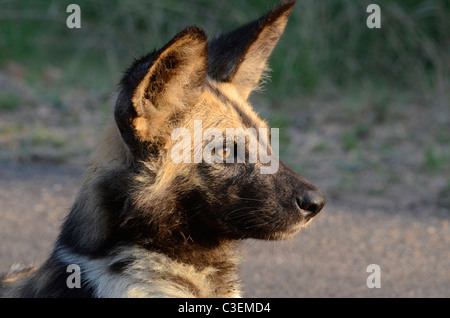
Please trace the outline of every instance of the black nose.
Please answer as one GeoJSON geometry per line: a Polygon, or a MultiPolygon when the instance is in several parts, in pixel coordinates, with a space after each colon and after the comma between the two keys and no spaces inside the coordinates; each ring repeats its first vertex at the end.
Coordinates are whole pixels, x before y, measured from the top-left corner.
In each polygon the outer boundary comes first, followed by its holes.
{"type": "Polygon", "coordinates": [[[326,199],[322,192],[318,190],[314,191],[309,191],[300,196],[297,196],[296,200],[296,204],[300,211],[303,216],[307,219],[309,219],[318,214],[325,205],[326,199]]]}

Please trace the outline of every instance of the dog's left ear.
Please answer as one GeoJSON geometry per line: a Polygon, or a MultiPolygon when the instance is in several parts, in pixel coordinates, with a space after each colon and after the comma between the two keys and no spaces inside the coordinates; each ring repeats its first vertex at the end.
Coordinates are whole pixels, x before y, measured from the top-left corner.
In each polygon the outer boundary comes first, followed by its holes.
{"type": "Polygon", "coordinates": [[[242,98],[247,99],[251,92],[257,85],[263,73],[267,67],[267,61],[283,32],[296,1],[294,0],[286,0],[262,17],[231,32],[218,37],[209,44],[208,70],[208,74],[211,78],[221,82],[228,82],[234,84],[242,98]]]}

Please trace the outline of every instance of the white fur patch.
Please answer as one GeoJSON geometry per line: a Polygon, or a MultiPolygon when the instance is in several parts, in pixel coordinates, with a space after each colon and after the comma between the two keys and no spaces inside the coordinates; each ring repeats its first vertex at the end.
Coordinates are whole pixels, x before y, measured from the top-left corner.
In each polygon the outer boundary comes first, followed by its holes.
{"type": "Polygon", "coordinates": [[[221,295],[216,294],[215,289],[211,281],[216,272],[215,268],[209,267],[199,271],[192,266],[175,261],[162,254],[148,251],[142,248],[132,247],[119,249],[116,255],[94,259],[71,252],[65,248],[61,248],[56,251],[57,258],[65,264],[77,264],[81,269],[81,276],[88,286],[94,289],[94,297],[118,298],[175,297],[187,298],[194,297],[240,297],[240,293],[237,287],[228,293],[221,295]],[[110,265],[125,259],[133,262],[120,273],[115,273],[110,270],[110,265]]]}

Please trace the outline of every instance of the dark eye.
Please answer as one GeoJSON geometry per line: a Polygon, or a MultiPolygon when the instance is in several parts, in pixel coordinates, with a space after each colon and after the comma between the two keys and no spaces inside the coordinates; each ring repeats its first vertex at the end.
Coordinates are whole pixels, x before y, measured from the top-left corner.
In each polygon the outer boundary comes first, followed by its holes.
{"type": "Polygon", "coordinates": [[[226,147],[222,147],[224,148],[218,150],[216,153],[216,154],[219,158],[224,159],[228,158],[233,152],[230,148],[226,147]]]}

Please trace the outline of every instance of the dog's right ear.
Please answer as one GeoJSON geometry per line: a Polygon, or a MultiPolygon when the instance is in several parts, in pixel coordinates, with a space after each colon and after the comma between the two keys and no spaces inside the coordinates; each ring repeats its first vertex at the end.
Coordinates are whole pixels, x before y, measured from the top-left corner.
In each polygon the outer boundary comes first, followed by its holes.
{"type": "Polygon", "coordinates": [[[135,62],[125,74],[121,82],[121,88],[115,108],[115,119],[123,138],[135,156],[140,157],[147,155],[146,152],[156,152],[163,142],[162,138],[170,134],[172,119],[178,117],[197,101],[203,90],[206,79],[208,52],[207,37],[202,29],[195,27],[189,27],[178,34],[165,46],[161,50],[152,53],[135,62]]]}

